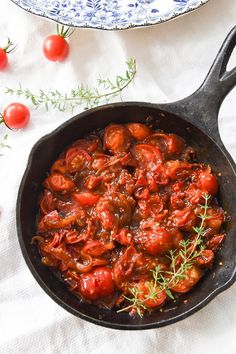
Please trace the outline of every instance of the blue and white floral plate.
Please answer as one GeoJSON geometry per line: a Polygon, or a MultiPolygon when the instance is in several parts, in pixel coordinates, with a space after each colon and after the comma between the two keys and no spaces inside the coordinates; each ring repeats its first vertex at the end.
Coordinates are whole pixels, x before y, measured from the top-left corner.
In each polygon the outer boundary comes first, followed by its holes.
{"type": "Polygon", "coordinates": [[[15,3],[27,11],[53,20],[60,23],[71,26],[113,30],[116,29],[125,29],[133,27],[153,25],[172,19],[178,16],[194,10],[208,2],[210,0],[11,0],[15,3]]]}

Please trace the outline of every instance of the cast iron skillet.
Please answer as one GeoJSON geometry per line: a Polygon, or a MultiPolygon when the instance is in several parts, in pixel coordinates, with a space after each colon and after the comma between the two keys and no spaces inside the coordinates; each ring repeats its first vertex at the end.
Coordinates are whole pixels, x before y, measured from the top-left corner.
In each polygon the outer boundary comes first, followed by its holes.
{"type": "Polygon", "coordinates": [[[182,320],[203,307],[218,294],[230,286],[236,278],[236,167],[231,157],[225,148],[220,138],[218,127],[218,114],[221,104],[225,97],[236,84],[236,68],[230,71],[226,71],[226,67],[232,52],[236,44],[236,26],[229,34],[219,52],[202,86],[192,95],[175,103],[165,104],[152,104],[140,102],[110,104],[86,111],[70,119],[50,134],[39,140],[33,148],[30,154],[28,164],[20,186],[17,203],[17,228],[20,245],[27,265],[38,282],[48,295],[66,310],[81,318],[103,326],[119,329],[145,329],[161,327],[182,320]],[[125,123],[130,122],[145,122],[147,118],[152,120],[154,128],[162,129],[167,132],[173,132],[183,137],[189,144],[197,149],[198,159],[210,164],[216,174],[220,173],[219,179],[220,185],[218,196],[221,204],[231,217],[231,221],[227,226],[227,237],[222,248],[218,253],[213,267],[192,291],[182,296],[176,304],[170,303],[163,312],[156,311],[142,318],[132,318],[126,313],[100,309],[95,306],[79,302],[77,297],[70,293],[62,282],[46,267],[42,265],[37,247],[31,245],[31,240],[35,233],[35,222],[38,206],[38,198],[41,191],[41,185],[52,163],[65,148],[78,138],[83,137],[95,129],[104,127],[111,122],[125,123]]]}

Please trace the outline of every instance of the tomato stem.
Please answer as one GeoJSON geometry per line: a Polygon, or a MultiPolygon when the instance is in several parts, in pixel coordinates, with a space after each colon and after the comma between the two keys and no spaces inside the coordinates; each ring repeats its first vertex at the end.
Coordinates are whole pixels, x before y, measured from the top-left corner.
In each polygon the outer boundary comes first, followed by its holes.
{"type": "Polygon", "coordinates": [[[76,30],[70,27],[67,27],[63,25],[61,27],[58,23],[57,26],[57,34],[63,37],[64,38],[69,38],[74,32],[76,30]]]}
{"type": "Polygon", "coordinates": [[[4,47],[3,48],[4,51],[8,54],[13,52],[16,48],[16,47],[12,41],[11,43],[11,41],[8,37],[8,41],[6,46],[4,47]]]}

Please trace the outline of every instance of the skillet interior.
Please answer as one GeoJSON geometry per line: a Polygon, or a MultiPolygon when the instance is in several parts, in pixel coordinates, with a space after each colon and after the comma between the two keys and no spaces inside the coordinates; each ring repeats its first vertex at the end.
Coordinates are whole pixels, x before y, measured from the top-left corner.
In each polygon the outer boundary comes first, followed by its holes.
{"type": "Polygon", "coordinates": [[[31,271],[44,290],[58,303],[73,314],[100,325],[121,329],[136,329],[155,328],[175,322],[188,316],[208,303],[215,295],[229,286],[234,280],[236,260],[236,243],[235,239],[236,231],[236,214],[234,210],[236,203],[236,178],[234,170],[226,156],[211,138],[193,125],[179,117],[161,110],[156,105],[132,102],[103,106],[83,113],[73,118],[39,141],[33,148],[29,158],[29,162],[20,187],[17,204],[17,222],[18,236],[24,257],[31,271]],[[176,133],[184,138],[188,144],[194,147],[197,151],[198,160],[208,163],[213,167],[214,174],[223,174],[218,178],[220,183],[219,199],[222,206],[231,215],[231,221],[227,226],[227,237],[222,248],[217,254],[213,268],[207,274],[195,287],[192,291],[182,296],[177,304],[169,303],[163,312],[156,311],[149,315],[145,315],[142,319],[137,318],[133,319],[127,313],[119,313],[98,309],[95,305],[81,304],[73,294],[69,293],[65,285],[59,281],[49,269],[41,264],[40,257],[36,247],[31,245],[31,239],[35,232],[35,220],[38,207],[37,201],[41,190],[41,185],[52,163],[65,148],[75,140],[84,136],[95,129],[104,127],[111,122],[125,123],[130,122],[145,122],[148,117],[152,119],[153,128],[162,129],[166,132],[176,133]],[[221,267],[218,262],[224,263],[221,267]]]}

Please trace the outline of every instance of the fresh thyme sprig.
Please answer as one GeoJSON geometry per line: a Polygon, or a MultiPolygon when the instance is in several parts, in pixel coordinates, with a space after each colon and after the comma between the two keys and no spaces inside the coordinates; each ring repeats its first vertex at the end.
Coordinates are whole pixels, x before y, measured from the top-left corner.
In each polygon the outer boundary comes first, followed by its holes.
{"type": "Polygon", "coordinates": [[[15,95],[31,100],[32,104],[37,108],[40,106],[44,105],[47,111],[50,108],[56,108],[63,112],[69,108],[72,112],[78,106],[82,106],[86,109],[93,107],[103,102],[107,103],[113,98],[121,94],[124,89],[132,82],[136,74],[136,61],[132,58],[126,61],[127,68],[125,74],[122,76],[117,75],[114,81],[110,79],[106,79],[98,78],[98,87],[90,88],[82,84],[75,89],[72,89],[70,93],[63,94],[57,90],[53,91],[51,89],[47,92],[40,90],[38,95],[33,93],[27,88],[23,88],[20,84],[18,89],[6,88],[6,94],[15,95]]]}
{"type": "Polygon", "coordinates": [[[134,287],[129,289],[130,292],[133,297],[124,296],[124,298],[130,302],[131,302],[131,305],[128,305],[128,306],[117,311],[118,313],[121,312],[126,311],[130,309],[134,309],[141,318],[143,314],[142,310],[146,310],[147,308],[146,304],[144,303],[150,300],[154,300],[158,298],[158,291],[156,290],[161,290],[157,288],[158,280],[158,276],[155,276],[160,269],[159,266],[155,268],[157,269],[152,271],[154,280],[153,281],[145,282],[145,286],[146,285],[149,292],[148,294],[144,294],[143,290],[139,289],[138,287],[134,287]]]}
{"type": "Polygon", "coordinates": [[[124,296],[131,304],[128,306],[117,311],[119,312],[126,311],[133,308],[141,318],[143,315],[143,311],[148,309],[145,303],[148,299],[154,299],[158,294],[157,290],[165,290],[166,294],[172,299],[175,299],[170,289],[171,286],[176,286],[181,280],[186,278],[186,271],[192,267],[196,260],[202,253],[205,247],[202,243],[203,242],[202,237],[204,233],[205,229],[204,225],[207,218],[209,218],[207,212],[210,207],[208,202],[211,197],[207,193],[203,196],[205,201],[204,205],[198,205],[204,211],[198,216],[201,220],[200,226],[193,228],[197,236],[192,240],[187,239],[180,242],[180,250],[170,250],[168,257],[170,260],[170,270],[162,270],[160,266],[155,267],[152,271],[153,280],[145,283],[150,293],[144,296],[142,291],[137,287],[129,288],[130,293],[133,297],[124,296]],[[179,262],[181,258],[181,264],[179,262]]]}

